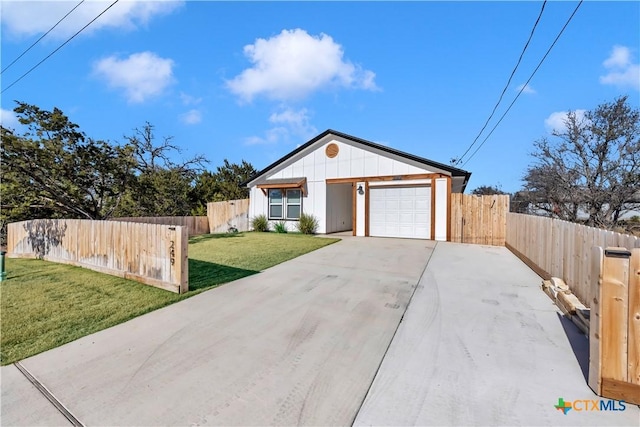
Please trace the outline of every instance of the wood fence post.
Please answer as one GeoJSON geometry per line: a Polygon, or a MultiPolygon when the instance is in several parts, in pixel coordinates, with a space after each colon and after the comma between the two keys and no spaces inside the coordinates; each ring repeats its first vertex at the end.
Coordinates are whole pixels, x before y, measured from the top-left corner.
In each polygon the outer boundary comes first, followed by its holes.
{"type": "MultiPolygon", "coordinates": [[[[607,398],[614,399],[636,404],[640,404],[640,384],[635,383],[633,378],[636,374],[638,361],[636,355],[638,338],[634,332],[634,324],[636,320],[640,321],[640,314],[637,305],[637,292],[636,285],[640,280],[630,275],[632,267],[636,277],[639,270],[640,262],[636,259],[638,251],[634,250],[634,259],[631,263],[631,252],[625,248],[614,247],[605,249],[604,253],[601,285],[598,293],[599,317],[599,324],[596,331],[599,337],[598,367],[600,380],[600,395],[607,398]]],[[[588,385],[592,386],[592,376],[590,372],[588,385]]]]}
{"type": "Polygon", "coordinates": [[[607,248],[604,252],[603,272],[600,301],[601,356],[601,374],[603,379],[612,379],[626,382],[627,376],[627,345],[628,331],[626,327],[628,315],[628,293],[630,252],[625,248],[607,248]]]}
{"type": "Polygon", "coordinates": [[[628,381],[633,384],[640,386],[640,248],[636,248],[632,250],[630,269],[629,292],[629,348],[628,355],[629,359],[628,364],[628,381]]]}
{"type": "Polygon", "coordinates": [[[590,311],[589,346],[589,359],[588,384],[597,395],[601,395],[601,372],[600,374],[601,349],[600,336],[601,338],[600,307],[600,290],[602,285],[603,263],[604,252],[602,247],[596,246],[592,247],[591,262],[591,277],[594,297],[591,302],[590,311]]]}

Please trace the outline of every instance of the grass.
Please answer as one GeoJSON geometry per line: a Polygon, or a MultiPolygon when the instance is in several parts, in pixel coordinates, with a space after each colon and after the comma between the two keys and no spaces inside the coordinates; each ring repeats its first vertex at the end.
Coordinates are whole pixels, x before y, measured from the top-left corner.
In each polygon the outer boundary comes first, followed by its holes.
{"type": "Polygon", "coordinates": [[[337,241],[337,239],[316,238],[303,235],[267,233],[239,233],[199,236],[189,240],[189,292],[180,295],[135,282],[77,267],[38,260],[24,259],[6,259],[8,278],[0,284],[0,317],[1,321],[0,364],[5,365],[42,352],[189,297],[218,285],[257,273],[267,268],[337,241]]]}

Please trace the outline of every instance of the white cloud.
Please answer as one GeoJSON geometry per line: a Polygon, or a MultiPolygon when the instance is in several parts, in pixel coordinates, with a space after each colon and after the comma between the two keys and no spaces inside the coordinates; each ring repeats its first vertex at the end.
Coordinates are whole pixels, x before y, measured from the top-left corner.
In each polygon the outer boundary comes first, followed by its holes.
{"type": "Polygon", "coordinates": [[[526,84],[521,84],[515,89],[518,91],[522,91],[522,93],[527,94],[535,94],[537,93],[535,89],[533,89],[530,85],[526,84]]]}
{"type": "Polygon", "coordinates": [[[603,66],[609,70],[607,74],[600,77],[600,83],[622,87],[630,87],[637,90],[640,89],[640,64],[634,64],[630,48],[623,46],[614,46],[610,56],[603,62],[603,66]]]}
{"type": "Polygon", "coordinates": [[[180,92],[180,98],[184,105],[197,105],[201,103],[202,99],[203,98],[198,98],[187,94],[183,92],[180,92]]]}
{"type": "MultiPolygon", "coordinates": [[[[16,36],[32,36],[44,33],[70,11],[77,2],[59,1],[26,1],[2,1],[2,12],[0,17],[3,28],[10,34],[16,36]]],[[[183,5],[185,1],[171,1],[161,0],[151,1],[121,0],[112,7],[84,30],[82,34],[88,34],[107,27],[131,30],[146,26],[154,16],[169,14],[183,5]]],[[[107,8],[113,2],[105,0],[87,0],[76,9],[51,32],[48,37],[59,39],[71,36],[107,8]]]]}
{"type": "Polygon", "coordinates": [[[20,124],[17,116],[14,111],[10,110],[0,109],[0,124],[7,129],[15,130],[20,124]]]}
{"type": "Polygon", "coordinates": [[[628,47],[621,46],[614,46],[614,47],[609,58],[602,63],[607,68],[625,68],[631,64],[631,53],[628,47]]]}
{"type": "Polygon", "coordinates": [[[249,145],[266,144],[274,144],[280,142],[290,142],[291,140],[300,141],[306,141],[318,133],[316,128],[309,122],[310,118],[307,109],[294,110],[290,108],[282,108],[279,112],[273,113],[269,118],[269,122],[275,126],[266,131],[264,137],[254,136],[245,139],[245,144],[249,145]]]}
{"type": "Polygon", "coordinates": [[[226,83],[230,91],[240,97],[243,101],[250,102],[254,97],[261,95],[277,100],[291,100],[300,99],[319,89],[332,86],[370,90],[377,90],[374,73],[343,59],[344,53],[342,46],[334,41],[331,37],[323,33],[318,36],[313,36],[301,29],[283,30],[280,34],[268,39],[257,39],[254,44],[244,46],[244,54],[253,65],[226,83]]]}
{"type": "Polygon", "coordinates": [[[174,81],[173,72],[174,60],[162,58],[151,52],[142,52],[130,55],[127,59],[119,59],[115,56],[104,58],[95,63],[93,69],[95,74],[106,81],[111,88],[123,89],[129,102],[140,103],[151,97],[159,95],[174,81]]]}
{"type": "Polygon", "coordinates": [[[200,123],[202,119],[202,115],[200,111],[196,109],[192,109],[187,112],[180,115],[180,120],[184,123],[188,125],[191,125],[200,123]]]}
{"type": "MultiPolygon", "coordinates": [[[[545,127],[550,134],[554,131],[558,132],[562,132],[566,131],[566,127],[565,122],[567,118],[568,112],[566,111],[559,112],[554,112],[544,121],[545,127]]],[[[583,120],[585,116],[586,110],[580,109],[574,111],[579,122],[583,120]]]]}
{"type": "Polygon", "coordinates": [[[289,131],[289,134],[306,140],[317,134],[317,129],[309,123],[309,114],[306,108],[297,111],[287,108],[278,113],[274,113],[270,116],[269,121],[274,124],[281,124],[286,126],[289,131]]]}

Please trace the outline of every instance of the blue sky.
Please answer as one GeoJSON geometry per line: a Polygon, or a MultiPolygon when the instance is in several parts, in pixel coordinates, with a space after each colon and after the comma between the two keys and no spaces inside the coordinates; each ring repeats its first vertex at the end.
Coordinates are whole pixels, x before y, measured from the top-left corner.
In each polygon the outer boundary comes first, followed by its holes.
{"type": "MultiPolygon", "coordinates": [[[[463,154],[479,132],[498,99],[540,12],[542,2],[166,2],[120,1],[74,39],[13,87],[8,86],[112,3],[87,0],[45,38],[1,75],[2,124],[13,129],[18,126],[12,113],[16,99],[48,110],[58,106],[90,137],[119,143],[147,122],[154,124],[157,137],[172,136],[186,157],[204,153],[213,171],[226,158],[233,162],[250,161],[258,170],[329,128],[444,163],[463,154]]],[[[560,124],[565,111],[590,109],[625,94],[633,107],[640,106],[640,2],[585,2],[505,119],[463,168],[473,173],[468,191],[480,185],[500,185],[506,191],[517,191],[531,158],[532,143],[560,124]]],[[[79,2],[53,1],[1,1],[1,62],[5,67],[79,2]]],[[[478,141],[476,148],[518,93],[575,8],[578,2],[548,2],[530,45],[492,121],[478,141]]]]}

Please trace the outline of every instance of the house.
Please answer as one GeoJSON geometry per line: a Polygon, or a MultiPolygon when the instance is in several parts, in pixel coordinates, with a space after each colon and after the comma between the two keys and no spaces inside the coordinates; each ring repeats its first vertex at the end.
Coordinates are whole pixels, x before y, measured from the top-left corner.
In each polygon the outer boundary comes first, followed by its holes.
{"type": "Polygon", "coordinates": [[[451,231],[450,216],[451,193],[463,193],[470,176],[469,172],[332,130],[327,130],[267,167],[250,179],[246,184],[250,191],[249,218],[265,214],[271,223],[285,221],[289,230],[294,230],[301,213],[314,215],[319,221],[318,232],[322,234],[350,231],[356,236],[419,238],[437,240],[449,240],[451,231]]]}

